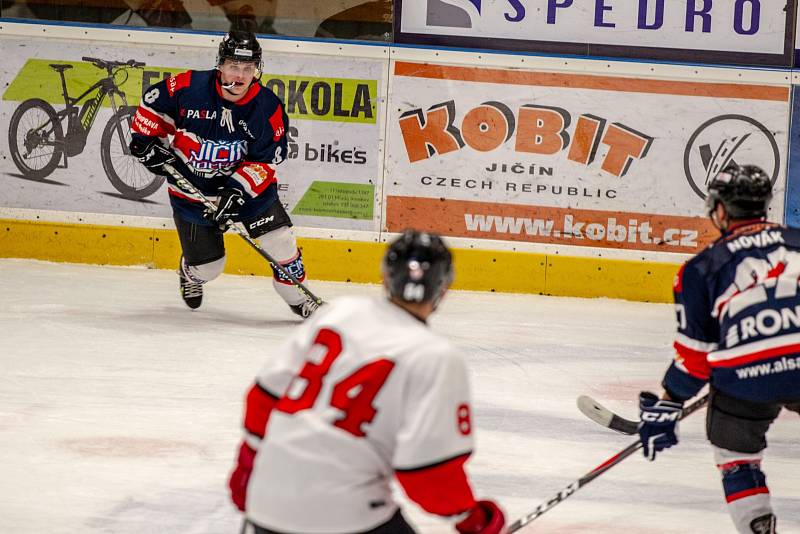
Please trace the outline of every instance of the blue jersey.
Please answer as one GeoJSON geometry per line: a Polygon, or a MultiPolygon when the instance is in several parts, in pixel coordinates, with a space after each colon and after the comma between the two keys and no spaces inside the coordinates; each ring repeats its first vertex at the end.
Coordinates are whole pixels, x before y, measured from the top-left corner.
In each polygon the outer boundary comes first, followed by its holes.
{"type": "Polygon", "coordinates": [[[683,265],[675,279],[674,290],[678,329],[674,347],[676,351],[675,359],[665,375],[663,386],[675,399],[684,400],[696,394],[709,380],[714,388],[734,397],[755,402],[795,401],[800,399],[800,296],[797,289],[800,276],[800,231],[759,220],[737,224],[702,252],[683,265]]]}
{"type": "MultiPolygon", "coordinates": [[[[205,71],[187,71],[156,83],[145,92],[132,125],[133,136],[171,138],[171,147],[177,158],[174,167],[209,199],[216,200],[220,190],[226,186],[242,190],[246,202],[241,213],[241,220],[257,217],[278,199],[274,166],[286,158],[288,118],[281,102],[276,95],[255,81],[243,97],[235,103],[223,99],[217,70],[205,71]]],[[[173,209],[185,220],[198,224],[209,224],[202,216],[204,208],[197,198],[179,188],[172,177],[168,176],[168,191],[173,209]]]]}

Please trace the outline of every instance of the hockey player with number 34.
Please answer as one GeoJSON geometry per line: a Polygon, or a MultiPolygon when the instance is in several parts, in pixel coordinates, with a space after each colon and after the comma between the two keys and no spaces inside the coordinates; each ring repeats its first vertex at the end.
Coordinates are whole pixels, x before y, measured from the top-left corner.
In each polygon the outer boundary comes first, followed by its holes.
{"type": "MultiPolygon", "coordinates": [[[[231,30],[219,44],[216,69],[183,72],[155,84],[145,92],[132,124],[131,152],[149,171],[167,176],[169,196],[182,249],[179,274],[181,296],[190,308],[197,308],[202,304],[203,285],[219,276],[225,265],[224,231],[228,220],[242,223],[250,236],[268,253],[300,282],[306,277],[303,262],[291,228],[292,223],[279,198],[274,167],[286,158],[288,118],[278,97],[259,83],[262,51],[254,33],[231,30]],[[217,204],[216,211],[205,209],[199,198],[181,189],[173,176],[164,167],[167,163],[205,196],[217,204]]],[[[295,313],[305,318],[313,312],[317,304],[297,291],[286,276],[273,268],[275,289],[295,313]]]]}
{"type": "Polygon", "coordinates": [[[664,393],[660,397],[648,392],[641,393],[639,434],[646,457],[653,460],[657,452],[677,444],[677,423],[683,402],[696,395],[706,383],[710,383],[706,430],[713,449],[729,511],[738,532],[745,534],[771,534],[776,532],[776,518],[770,503],[770,494],[761,464],[768,429],[783,408],[800,412],[800,231],[765,221],[767,208],[772,196],[770,177],[756,166],[731,164],[713,178],[708,187],[707,207],[712,223],[721,231],[721,237],[682,266],[676,277],[674,291],[678,325],[674,360],[663,378],[664,393]]]}
{"type": "Polygon", "coordinates": [[[390,482],[395,477],[410,499],[432,514],[453,517],[458,533],[497,534],[503,531],[504,515],[494,501],[476,501],[463,467],[473,448],[470,395],[466,365],[451,343],[430,330],[425,321],[434,311],[453,279],[451,255],[438,236],[408,230],[389,246],[381,268],[388,298],[344,297],[322,308],[275,350],[247,395],[244,422],[245,434],[229,484],[233,501],[259,534],[292,533],[317,534],[330,533],[413,534],[391,495],[390,482]]]}

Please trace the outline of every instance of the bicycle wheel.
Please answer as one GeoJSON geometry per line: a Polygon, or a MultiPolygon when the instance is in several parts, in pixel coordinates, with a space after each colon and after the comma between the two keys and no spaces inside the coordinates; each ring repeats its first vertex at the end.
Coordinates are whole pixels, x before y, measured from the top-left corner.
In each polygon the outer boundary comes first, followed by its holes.
{"type": "Polygon", "coordinates": [[[165,177],[150,173],[137,159],[130,154],[129,146],[131,139],[131,123],[137,107],[126,107],[120,109],[107,123],[101,136],[101,161],[106,174],[112,185],[124,196],[131,199],[144,199],[157,191],[165,181],[165,177]]]}
{"type": "Polygon", "coordinates": [[[24,101],[15,111],[10,120],[8,134],[9,148],[13,162],[24,176],[36,179],[42,179],[51,174],[59,164],[63,152],[64,138],[62,126],[55,110],[49,103],[41,99],[34,98],[24,101]]]}

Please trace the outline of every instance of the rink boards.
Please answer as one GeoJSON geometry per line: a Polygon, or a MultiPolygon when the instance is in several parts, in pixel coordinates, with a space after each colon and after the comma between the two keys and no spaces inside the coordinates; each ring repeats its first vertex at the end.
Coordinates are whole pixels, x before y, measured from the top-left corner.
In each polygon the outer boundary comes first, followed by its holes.
{"type": "MultiPolygon", "coordinates": [[[[454,250],[456,272],[455,289],[569,296],[606,297],[664,303],[671,299],[671,283],[678,266],[672,263],[586,257],[573,257],[556,254],[462,248],[455,245],[454,250]]],[[[0,256],[78,263],[118,265],[146,265],[162,269],[175,269],[181,253],[176,231],[171,229],[111,226],[77,223],[0,219],[0,256]]],[[[301,237],[311,233],[299,228],[299,242],[311,279],[363,283],[380,283],[380,262],[386,243],[316,237],[301,237]]],[[[268,264],[236,235],[226,234],[227,259],[225,272],[233,274],[272,276],[268,264]]]]}
{"type": "MultiPolygon", "coordinates": [[[[682,65],[438,49],[408,46],[365,45],[264,38],[265,64],[262,82],[282,97],[290,117],[288,159],[277,168],[281,197],[293,219],[311,278],[376,283],[385,242],[409,225],[443,234],[456,252],[456,288],[578,296],[600,296],[662,302],[671,300],[671,281],[680,263],[708,244],[715,235],[703,212],[706,181],[728,161],[759,164],[773,176],[775,195],[769,219],[794,224],[798,213],[790,150],[793,87],[791,70],[682,65]]],[[[164,187],[139,200],[115,189],[102,162],[102,129],[114,118],[106,100],[98,112],[84,149],[43,179],[26,176],[14,165],[7,128],[0,129],[0,173],[5,184],[0,195],[0,256],[121,265],[140,264],[173,269],[180,254],[164,187]]],[[[118,81],[131,106],[157,80],[188,68],[205,69],[211,67],[219,35],[3,23],[0,47],[9,60],[0,73],[4,83],[0,112],[4,125],[31,98],[44,100],[56,110],[64,109],[59,77],[50,64],[70,64],[66,74],[69,93],[74,97],[102,77],[83,56],[147,63],[118,81]]],[[[267,275],[269,267],[234,236],[229,236],[228,273],[267,275]]]]}

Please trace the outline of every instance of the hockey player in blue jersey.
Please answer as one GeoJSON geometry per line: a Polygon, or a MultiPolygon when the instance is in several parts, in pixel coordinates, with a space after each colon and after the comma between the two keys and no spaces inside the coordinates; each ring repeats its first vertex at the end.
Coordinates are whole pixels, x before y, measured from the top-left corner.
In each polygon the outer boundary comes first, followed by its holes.
{"type": "MultiPolygon", "coordinates": [[[[181,297],[191,309],[202,304],[203,285],[219,276],[225,264],[223,230],[228,219],[243,223],[248,232],[264,249],[301,282],[306,278],[303,261],[292,230],[292,223],[278,196],[275,166],[286,158],[288,118],[278,97],[258,82],[262,52],[255,35],[249,32],[230,31],[219,44],[216,69],[183,72],[153,85],[144,94],[132,125],[131,151],[150,172],[167,175],[169,196],[182,249],[179,271],[181,297]],[[198,198],[180,188],[173,177],[163,168],[165,164],[171,165],[198,190],[218,205],[215,213],[205,209],[198,198]]],[[[305,318],[313,312],[317,305],[294,288],[289,280],[273,268],[275,289],[295,313],[305,318]]]]}
{"type": "Polygon", "coordinates": [[[666,372],[662,384],[664,392],[660,398],[649,392],[641,393],[639,433],[645,455],[652,461],[658,452],[678,443],[676,425],[683,402],[697,394],[706,383],[711,384],[706,426],[707,436],[712,445],[729,512],[739,533],[775,533],[776,519],[770,503],[770,495],[761,464],[768,429],[783,408],[800,412],[800,295],[797,290],[800,277],[800,231],[766,221],[767,208],[772,196],[771,178],[756,166],[730,164],[710,182],[707,203],[709,217],[722,236],[682,266],[673,284],[678,325],[674,360],[666,372]]]}

